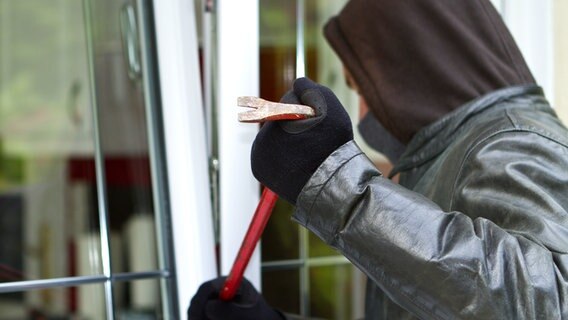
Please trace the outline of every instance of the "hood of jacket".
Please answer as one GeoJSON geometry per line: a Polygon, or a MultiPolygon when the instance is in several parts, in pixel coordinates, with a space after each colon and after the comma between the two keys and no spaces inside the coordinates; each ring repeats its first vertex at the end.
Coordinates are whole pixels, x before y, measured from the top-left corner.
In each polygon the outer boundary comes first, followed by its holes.
{"type": "Polygon", "coordinates": [[[330,19],[324,29],[325,37],[352,75],[370,109],[383,126],[403,143],[407,144],[418,131],[468,102],[493,91],[511,86],[536,83],[520,51],[500,16],[489,0],[464,1],[440,0],[405,1],[397,0],[350,0],[338,15],[330,19]]]}

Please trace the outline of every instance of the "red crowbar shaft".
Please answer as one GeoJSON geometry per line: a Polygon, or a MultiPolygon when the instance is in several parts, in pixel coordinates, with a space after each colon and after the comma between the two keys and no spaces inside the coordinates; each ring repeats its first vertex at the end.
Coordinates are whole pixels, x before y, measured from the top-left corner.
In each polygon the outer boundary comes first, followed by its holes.
{"type": "Polygon", "coordinates": [[[232,300],[243,278],[243,275],[256,246],[260,238],[269,219],[278,197],[273,191],[265,187],[258,205],[233,265],[231,270],[220,293],[220,298],[225,301],[232,300]]]}
{"type": "MultiPolygon", "coordinates": [[[[242,281],[244,272],[269,219],[278,197],[274,192],[265,187],[262,193],[261,198],[234,262],[231,270],[220,293],[220,299],[226,301],[232,300],[236,293],[242,281]]],[[[259,122],[281,120],[295,120],[304,119],[315,116],[314,110],[310,107],[302,105],[295,105],[272,102],[254,97],[239,97],[238,102],[238,106],[253,108],[254,110],[239,113],[239,122],[259,122]]]]}

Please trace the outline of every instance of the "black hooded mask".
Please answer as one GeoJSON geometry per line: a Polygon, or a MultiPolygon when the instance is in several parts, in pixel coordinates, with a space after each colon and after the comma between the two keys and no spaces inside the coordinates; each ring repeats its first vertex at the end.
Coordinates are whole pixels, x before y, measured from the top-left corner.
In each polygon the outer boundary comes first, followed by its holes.
{"type": "Polygon", "coordinates": [[[469,101],[496,90],[510,86],[536,83],[516,44],[502,19],[489,0],[351,0],[338,15],[330,20],[325,27],[324,34],[350,73],[373,114],[387,131],[403,144],[407,144],[420,129],[434,122],[469,101]]]}

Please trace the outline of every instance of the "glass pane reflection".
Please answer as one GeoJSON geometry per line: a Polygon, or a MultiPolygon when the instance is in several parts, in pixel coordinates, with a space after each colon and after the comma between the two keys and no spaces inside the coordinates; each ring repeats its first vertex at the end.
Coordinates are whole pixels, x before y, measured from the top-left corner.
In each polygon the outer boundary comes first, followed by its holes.
{"type": "MultiPolygon", "coordinates": [[[[142,271],[158,269],[147,125],[142,82],[138,77],[131,78],[126,68],[119,25],[120,9],[128,3],[143,3],[138,1],[30,0],[2,0],[0,4],[0,282],[7,282],[102,274],[101,230],[98,199],[95,163],[94,114],[98,117],[106,180],[105,186],[109,220],[110,259],[113,272],[142,271]],[[89,69],[91,63],[95,67],[92,75],[89,69]],[[92,28],[92,40],[86,32],[92,28]],[[94,52],[87,52],[89,42],[94,52]]],[[[0,294],[0,319],[54,318],[105,319],[104,291],[102,284],[74,287],[0,294]],[[23,316],[10,316],[12,311],[23,316]]],[[[119,293],[120,288],[129,288],[129,283],[116,283],[115,292],[130,311],[131,299],[119,293]]],[[[161,310],[158,280],[144,280],[152,283],[152,290],[142,285],[144,291],[156,291],[156,310],[161,310]]]]}
{"type": "Polygon", "coordinates": [[[163,318],[161,301],[160,296],[160,280],[156,279],[145,279],[128,282],[114,282],[114,288],[115,310],[117,310],[118,319],[125,320],[151,320],[163,318]]]}
{"type": "Polygon", "coordinates": [[[338,251],[329,246],[325,243],[318,237],[314,234],[310,232],[308,238],[309,249],[308,250],[310,258],[321,257],[335,256],[342,255],[338,251]]]}
{"type": "Polygon", "coordinates": [[[294,270],[266,271],[262,273],[262,293],[266,300],[271,306],[280,310],[283,312],[293,314],[300,314],[300,277],[299,270],[294,270]]]}
{"type": "Polygon", "coordinates": [[[91,284],[75,287],[66,287],[11,293],[0,294],[0,320],[31,319],[29,320],[50,319],[73,319],[96,320],[105,319],[106,316],[105,311],[104,289],[102,284],[91,284]]]}
{"type": "Polygon", "coordinates": [[[140,64],[140,55],[129,55],[125,53],[129,47],[127,42],[131,44],[139,41],[138,37],[129,37],[129,33],[122,29],[120,25],[130,25],[123,20],[132,17],[134,25],[138,24],[136,2],[127,0],[105,0],[101,1],[91,1],[93,41],[97,110],[101,136],[101,147],[105,162],[105,171],[109,225],[110,231],[118,245],[110,248],[115,262],[113,272],[151,271],[158,268],[154,217],[155,211],[153,200],[146,110],[143,79],[139,71],[128,67],[133,64],[140,64]],[[133,16],[117,14],[126,8],[132,10],[133,16]]]}
{"type": "Polygon", "coordinates": [[[263,233],[261,249],[262,251],[262,260],[266,262],[271,261],[293,259],[299,259],[299,238],[298,225],[290,220],[293,208],[291,205],[283,200],[279,200],[276,205],[269,221],[263,233]]]}
{"type": "MultiPolygon", "coordinates": [[[[100,237],[94,231],[98,229],[98,218],[94,182],[94,149],[88,69],[82,1],[16,0],[0,2],[0,282],[97,274],[101,271],[95,264],[86,268],[81,267],[81,256],[95,263],[100,252],[100,237]]],[[[64,293],[53,289],[48,296],[55,301],[64,299],[64,293]]]]}
{"type": "Polygon", "coordinates": [[[311,316],[329,319],[353,319],[362,318],[364,314],[364,294],[366,277],[356,268],[349,264],[323,267],[314,267],[310,269],[310,304],[311,316]]]}

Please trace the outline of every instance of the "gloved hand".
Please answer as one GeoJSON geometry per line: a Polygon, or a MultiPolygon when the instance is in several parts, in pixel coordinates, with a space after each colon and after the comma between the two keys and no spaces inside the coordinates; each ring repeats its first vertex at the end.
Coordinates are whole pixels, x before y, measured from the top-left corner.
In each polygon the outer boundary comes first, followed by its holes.
{"type": "Polygon", "coordinates": [[[188,319],[191,320],[246,320],[253,319],[282,320],[286,318],[282,314],[268,305],[264,299],[247,279],[243,280],[233,300],[227,302],[219,299],[219,293],[224,284],[226,277],[219,277],[202,284],[192,299],[188,311],[188,319]]]}
{"type": "Polygon", "coordinates": [[[298,78],[293,85],[293,89],[282,97],[281,102],[307,105],[313,107],[316,111],[316,117],[304,120],[266,122],[257,135],[252,147],[251,158],[252,171],[257,180],[277,194],[282,198],[295,205],[297,198],[303,187],[319,166],[331,153],[344,144],[353,139],[353,132],[351,122],[346,111],[331,90],[314,82],[307,78],[298,78]]]}

